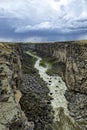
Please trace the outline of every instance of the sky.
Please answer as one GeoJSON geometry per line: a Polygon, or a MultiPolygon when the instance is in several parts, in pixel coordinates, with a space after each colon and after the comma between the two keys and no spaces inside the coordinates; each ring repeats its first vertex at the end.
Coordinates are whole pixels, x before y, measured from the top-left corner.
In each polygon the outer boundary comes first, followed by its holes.
{"type": "Polygon", "coordinates": [[[87,0],[0,0],[0,41],[8,41],[34,42],[48,42],[53,41],[51,42],[59,41],[78,40],[83,39],[87,39],[87,0]]]}

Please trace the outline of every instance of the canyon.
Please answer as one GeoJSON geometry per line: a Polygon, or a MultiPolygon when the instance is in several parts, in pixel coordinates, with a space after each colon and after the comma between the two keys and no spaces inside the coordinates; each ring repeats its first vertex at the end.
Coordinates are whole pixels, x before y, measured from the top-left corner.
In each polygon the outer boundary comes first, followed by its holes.
{"type": "Polygon", "coordinates": [[[70,41],[72,42],[48,43],[16,43],[12,44],[0,43],[0,100],[0,130],[87,130],[87,73],[87,41],[70,41]],[[66,103],[63,108],[63,104],[59,105],[57,112],[58,116],[58,120],[55,121],[55,111],[53,107],[54,105],[55,107],[54,98],[56,102],[56,98],[62,102],[66,103]],[[38,62],[37,58],[41,58],[38,64],[44,72],[45,76],[39,73],[42,72],[34,66],[38,62]],[[57,91],[60,89],[61,94],[57,94],[53,93],[55,89],[54,83],[59,87],[57,91]],[[57,82],[64,82],[66,87],[62,87],[64,86],[57,82]],[[64,111],[64,107],[68,112],[68,116],[64,111]],[[47,63],[51,67],[46,68],[47,63]],[[42,61],[42,66],[40,65],[40,61],[42,61]],[[50,87],[52,84],[51,90],[50,92],[50,87]],[[62,92],[64,97],[62,98],[62,92]],[[25,52],[31,53],[29,54],[25,52]],[[49,79],[50,77],[53,79],[49,79]],[[47,77],[49,80],[47,81],[47,77]]]}

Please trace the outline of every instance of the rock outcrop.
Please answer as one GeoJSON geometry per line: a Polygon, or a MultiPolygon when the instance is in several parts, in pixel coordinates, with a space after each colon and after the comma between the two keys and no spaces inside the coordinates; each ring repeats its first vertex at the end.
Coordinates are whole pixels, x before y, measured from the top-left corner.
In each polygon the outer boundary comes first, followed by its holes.
{"type": "Polygon", "coordinates": [[[21,84],[21,66],[19,55],[18,56],[14,45],[12,45],[4,44],[0,43],[0,130],[29,130],[30,125],[27,120],[24,113],[21,109],[19,102],[22,95],[19,89],[18,89],[21,84]]]}

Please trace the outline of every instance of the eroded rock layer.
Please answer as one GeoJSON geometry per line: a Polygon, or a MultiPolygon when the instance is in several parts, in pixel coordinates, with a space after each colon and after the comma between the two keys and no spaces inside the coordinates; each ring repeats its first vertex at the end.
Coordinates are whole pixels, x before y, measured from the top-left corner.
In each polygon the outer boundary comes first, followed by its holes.
{"type": "Polygon", "coordinates": [[[18,89],[21,84],[20,85],[21,79],[21,65],[19,55],[17,55],[17,52],[14,45],[12,45],[4,44],[0,43],[0,130],[29,130],[29,124],[25,115],[21,109],[19,102],[22,95],[21,93],[18,89]]]}

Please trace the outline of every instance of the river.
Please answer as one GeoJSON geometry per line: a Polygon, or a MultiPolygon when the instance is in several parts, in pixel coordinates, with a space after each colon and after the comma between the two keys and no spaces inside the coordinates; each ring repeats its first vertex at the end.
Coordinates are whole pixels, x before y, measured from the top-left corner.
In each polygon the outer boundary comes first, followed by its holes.
{"type": "Polygon", "coordinates": [[[40,66],[40,61],[43,59],[38,56],[36,56],[36,55],[29,52],[26,53],[37,59],[34,66],[38,71],[38,72],[40,76],[45,82],[50,91],[49,94],[53,99],[52,101],[51,99],[51,104],[55,113],[54,117],[56,118],[53,118],[57,121],[59,120],[58,113],[58,108],[62,107],[64,110],[65,115],[68,115],[69,113],[67,107],[67,103],[66,99],[64,95],[67,88],[65,83],[60,76],[57,75],[53,76],[48,75],[46,72],[48,70],[49,66],[50,65],[46,65],[46,67],[40,66]]]}

